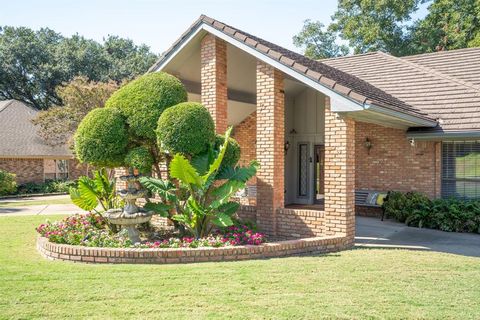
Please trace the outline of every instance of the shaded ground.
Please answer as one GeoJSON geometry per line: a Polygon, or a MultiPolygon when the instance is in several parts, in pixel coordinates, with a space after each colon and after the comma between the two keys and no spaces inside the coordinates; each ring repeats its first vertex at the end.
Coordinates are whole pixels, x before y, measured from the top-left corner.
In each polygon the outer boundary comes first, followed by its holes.
{"type": "Polygon", "coordinates": [[[234,262],[173,265],[97,265],[45,260],[36,252],[34,227],[48,218],[57,220],[58,216],[9,216],[0,218],[0,319],[64,318],[89,319],[320,319],[476,319],[480,313],[480,290],[480,259],[476,258],[426,251],[362,248],[325,255],[234,262]]]}

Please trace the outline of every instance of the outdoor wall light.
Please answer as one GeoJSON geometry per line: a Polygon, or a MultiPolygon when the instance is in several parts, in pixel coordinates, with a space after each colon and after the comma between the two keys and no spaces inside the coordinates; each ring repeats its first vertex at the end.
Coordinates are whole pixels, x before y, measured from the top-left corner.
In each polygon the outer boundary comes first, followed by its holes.
{"type": "Polygon", "coordinates": [[[371,141],[367,136],[364,143],[365,148],[367,149],[367,153],[370,154],[370,150],[373,146],[372,142],[371,141]]]}
{"type": "Polygon", "coordinates": [[[290,149],[290,144],[288,140],[287,140],[284,145],[285,154],[286,152],[287,154],[289,147],[290,149]]]}

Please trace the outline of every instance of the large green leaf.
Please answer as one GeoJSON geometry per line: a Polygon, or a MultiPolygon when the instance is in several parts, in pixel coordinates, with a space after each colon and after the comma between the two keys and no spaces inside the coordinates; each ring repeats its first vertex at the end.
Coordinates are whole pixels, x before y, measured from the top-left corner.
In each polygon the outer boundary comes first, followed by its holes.
{"type": "Polygon", "coordinates": [[[91,206],[96,207],[99,203],[97,196],[98,195],[95,182],[91,179],[85,176],[83,176],[79,178],[78,183],[78,190],[82,198],[86,205],[91,206]]]}
{"type": "Polygon", "coordinates": [[[108,195],[112,194],[114,187],[114,182],[109,180],[108,174],[106,169],[104,168],[99,169],[101,170],[95,170],[94,173],[94,180],[97,192],[101,194],[103,198],[104,197],[108,197],[108,195]]]}
{"type": "Polygon", "coordinates": [[[69,191],[70,197],[73,203],[83,210],[88,211],[95,209],[98,204],[98,201],[97,203],[93,203],[90,201],[86,201],[82,196],[78,189],[70,186],[69,191]]]}
{"type": "Polygon", "coordinates": [[[173,206],[162,203],[156,203],[150,202],[145,204],[144,209],[148,211],[152,211],[159,215],[163,217],[168,217],[169,215],[169,211],[172,207],[173,206]]]}
{"type": "Polygon", "coordinates": [[[225,134],[225,139],[223,145],[222,145],[216,158],[210,166],[208,171],[203,177],[202,175],[203,181],[207,181],[211,180],[211,177],[216,175],[220,167],[222,162],[228,145],[228,141],[232,130],[232,126],[228,128],[225,134]]]}
{"type": "Polygon", "coordinates": [[[258,164],[256,161],[252,161],[252,162],[249,166],[243,167],[239,166],[234,168],[235,167],[226,167],[221,170],[217,175],[216,179],[221,180],[225,179],[226,180],[236,180],[246,182],[254,176],[257,172],[258,164]]]}
{"type": "Polygon", "coordinates": [[[218,213],[215,218],[211,220],[213,224],[214,224],[220,227],[227,227],[233,225],[233,221],[232,221],[231,217],[224,213],[218,213]]]}
{"type": "Polygon", "coordinates": [[[240,206],[240,205],[238,202],[230,201],[218,207],[218,211],[223,213],[229,216],[231,216],[237,212],[240,206]]]}
{"type": "Polygon", "coordinates": [[[210,147],[208,151],[196,156],[192,158],[191,163],[194,168],[195,168],[199,175],[203,176],[204,175],[208,172],[210,164],[213,162],[214,158],[214,153],[212,149],[210,147]]]}
{"type": "Polygon", "coordinates": [[[192,185],[197,187],[201,187],[202,183],[201,178],[195,169],[190,163],[184,156],[180,154],[176,154],[172,160],[170,164],[170,176],[177,179],[181,182],[187,185],[192,185]]]}
{"type": "Polygon", "coordinates": [[[212,201],[210,205],[213,209],[218,209],[222,205],[228,202],[231,197],[239,190],[245,187],[245,183],[237,180],[229,180],[220,186],[216,188],[212,191],[212,197],[213,195],[215,200],[212,201]]]}
{"type": "Polygon", "coordinates": [[[175,194],[175,185],[167,180],[158,179],[151,177],[141,177],[139,180],[142,185],[147,189],[154,193],[158,194],[160,198],[164,200],[164,201],[175,202],[177,198],[175,194]]]}

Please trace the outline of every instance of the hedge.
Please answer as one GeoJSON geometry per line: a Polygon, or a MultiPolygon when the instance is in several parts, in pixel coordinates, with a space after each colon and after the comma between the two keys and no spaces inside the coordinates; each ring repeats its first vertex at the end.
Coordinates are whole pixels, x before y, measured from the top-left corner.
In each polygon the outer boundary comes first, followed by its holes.
{"type": "Polygon", "coordinates": [[[0,195],[6,195],[15,193],[17,189],[16,179],[16,175],[3,170],[0,170],[0,195]]]}
{"type": "MultiPolygon", "coordinates": [[[[222,163],[221,167],[234,167],[238,162],[240,160],[241,152],[240,146],[236,140],[232,138],[229,138],[227,147],[222,163]]],[[[223,144],[226,138],[222,135],[217,134],[215,140],[215,147],[218,151],[223,144]]]]}
{"type": "Polygon", "coordinates": [[[146,147],[141,146],[132,149],[128,153],[125,159],[125,164],[131,167],[136,169],[143,174],[147,174],[151,173],[154,160],[151,154],[146,147]]]}

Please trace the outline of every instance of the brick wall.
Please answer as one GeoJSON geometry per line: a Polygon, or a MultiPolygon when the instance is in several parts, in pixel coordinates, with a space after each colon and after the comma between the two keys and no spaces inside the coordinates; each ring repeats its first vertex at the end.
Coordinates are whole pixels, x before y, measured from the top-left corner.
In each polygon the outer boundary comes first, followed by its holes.
{"type": "Polygon", "coordinates": [[[78,179],[81,176],[85,176],[89,174],[89,169],[88,165],[84,163],[80,163],[77,159],[71,159],[68,164],[69,166],[69,179],[72,180],[78,179]]]}
{"type": "Polygon", "coordinates": [[[256,76],[257,98],[257,148],[256,156],[261,168],[257,171],[257,222],[260,229],[270,235],[275,235],[277,228],[276,209],[284,207],[284,114],[285,110],[284,106],[283,77],[280,71],[260,61],[257,61],[256,76]]]}
{"type": "Polygon", "coordinates": [[[17,184],[23,184],[28,182],[41,183],[44,181],[44,159],[22,159],[0,158],[0,169],[16,174],[16,178],[17,184]]]}
{"type": "Polygon", "coordinates": [[[203,105],[208,108],[215,122],[217,133],[223,134],[227,128],[227,105],[228,101],[227,92],[227,51],[225,42],[211,34],[207,34],[201,41],[201,100],[203,105]]]}
{"type": "Polygon", "coordinates": [[[440,196],[441,177],[440,172],[440,154],[441,142],[416,141],[414,147],[411,146],[405,134],[405,130],[384,127],[379,125],[361,122],[356,122],[355,141],[356,179],[355,183],[356,189],[411,191],[418,191],[426,194],[431,197],[440,196]],[[365,141],[368,136],[373,146],[369,152],[365,145],[365,141]]]}
{"type": "Polygon", "coordinates": [[[355,186],[355,123],[352,119],[342,117],[330,110],[330,99],[326,96],[325,107],[325,186],[325,203],[324,207],[325,215],[325,235],[342,234],[353,242],[355,231],[355,198],[354,194],[355,186]]]}
{"type": "Polygon", "coordinates": [[[324,212],[316,210],[297,209],[279,208],[277,211],[277,237],[282,238],[297,238],[321,236],[325,234],[324,225],[324,212]]]}

